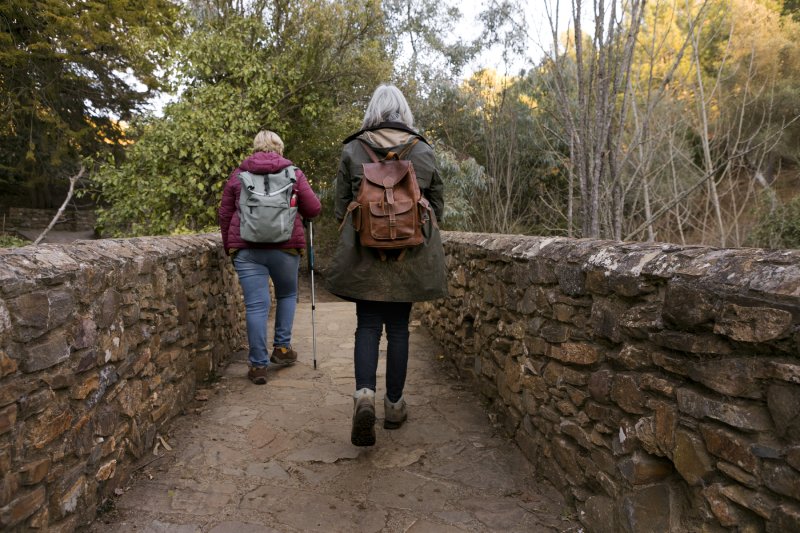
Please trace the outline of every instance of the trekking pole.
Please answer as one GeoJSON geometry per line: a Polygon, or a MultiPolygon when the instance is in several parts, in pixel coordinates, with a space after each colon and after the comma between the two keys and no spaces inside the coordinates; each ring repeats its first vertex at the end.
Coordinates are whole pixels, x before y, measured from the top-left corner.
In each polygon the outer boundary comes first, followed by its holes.
{"type": "Polygon", "coordinates": [[[315,314],[315,295],[314,272],[313,230],[313,224],[309,219],[308,224],[308,265],[310,273],[311,287],[312,333],[312,342],[313,364],[314,369],[317,369],[316,350],[315,314]]]}

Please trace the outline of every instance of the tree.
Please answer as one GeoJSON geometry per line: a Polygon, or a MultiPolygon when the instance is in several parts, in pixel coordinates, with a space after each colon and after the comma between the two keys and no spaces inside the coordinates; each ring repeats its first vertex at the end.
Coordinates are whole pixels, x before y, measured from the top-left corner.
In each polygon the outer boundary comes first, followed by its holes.
{"type": "Polygon", "coordinates": [[[9,0],[0,4],[0,194],[37,207],[51,207],[59,204],[59,179],[76,173],[83,157],[102,152],[118,152],[125,133],[119,122],[127,120],[147,102],[162,83],[155,73],[162,59],[165,45],[176,22],[176,8],[170,0],[111,0],[100,2],[85,0],[9,0]]]}
{"type": "MultiPolygon", "coordinates": [[[[286,141],[286,155],[305,171],[317,190],[324,189],[334,175],[343,137],[358,127],[364,106],[377,80],[388,79],[392,65],[385,58],[383,17],[378,1],[338,0],[304,0],[296,2],[260,3],[261,9],[233,10],[239,2],[213,2],[214,10],[202,10],[203,16],[178,47],[174,74],[184,89],[178,101],[165,107],[163,117],[150,117],[135,123],[133,135],[136,140],[122,165],[107,164],[94,179],[104,206],[97,217],[105,234],[143,235],[207,229],[214,226],[221,190],[230,172],[249,151],[256,131],[266,128],[276,131],[286,141]]],[[[194,9],[202,8],[204,3],[194,2],[194,9]]]]}
{"type": "Polygon", "coordinates": [[[554,38],[552,53],[554,89],[559,106],[559,113],[570,150],[572,171],[577,179],[581,213],[581,236],[589,237],[613,236],[620,239],[623,190],[618,174],[622,148],[621,136],[630,104],[629,81],[634,48],[642,19],[644,1],[632,0],[623,6],[616,0],[594,0],[594,29],[588,37],[584,32],[582,0],[572,0],[572,20],[574,24],[574,69],[563,71],[558,66],[564,63],[569,50],[559,50],[557,39],[557,20],[551,18],[551,28],[554,38]],[[601,204],[613,205],[613,216],[603,221],[601,215],[601,204]],[[574,82],[564,77],[568,73],[575,74],[574,82]]]}

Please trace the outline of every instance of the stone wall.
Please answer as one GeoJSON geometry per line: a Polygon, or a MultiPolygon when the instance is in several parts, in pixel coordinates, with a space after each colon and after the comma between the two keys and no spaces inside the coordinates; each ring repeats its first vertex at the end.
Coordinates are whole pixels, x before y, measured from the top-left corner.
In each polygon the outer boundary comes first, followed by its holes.
{"type": "Polygon", "coordinates": [[[450,299],[421,306],[423,320],[464,375],[468,375],[499,414],[505,428],[546,478],[574,501],[588,530],[595,533],[630,532],[739,531],[800,532],[800,251],[728,250],[670,245],[492,235],[449,233],[445,237],[450,283],[450,299]]]}
{"type": "MultiPolygon", "coordinates": [[[[43,229],[47,227],[57,213],[58,209],[41,209],[11,207],[1,210],[5,218],[4,222],[6,230],[35,229],[43,229]]],[[[93,210],[77,210],[68,207],[54,226],[54,230],[69,231],[90,231],[95,229],[95,215],[93,210]]]]}
{"type": "Polygon", "coordinates": [[[126,240],[79,241],[71,245],[46,245],[0,250],[0,531],[18,531],[49,527],[49,531],[70,531],[90,521],[103,500],[126,482],[135,460],[150,452],[159,429],[193,397],[195,386],[244,342],[243,310],[236,276],[217,235],[199,235],[168,238],[142,238],[126,240]]]}

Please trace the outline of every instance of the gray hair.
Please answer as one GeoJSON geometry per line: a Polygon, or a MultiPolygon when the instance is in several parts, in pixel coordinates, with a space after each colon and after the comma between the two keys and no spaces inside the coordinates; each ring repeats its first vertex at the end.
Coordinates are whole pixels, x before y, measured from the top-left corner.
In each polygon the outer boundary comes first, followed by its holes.
{"type": "Polygon", "coordinates": [[[382,122],[399,122],[405,124],[408,128],[413,128],[413,116],[406,100],[402,93],[396,86],[388,84],[381,84],[374,92],[367,107],[362,124],[362,129],[365,129],[376,126],[382,122]]]}

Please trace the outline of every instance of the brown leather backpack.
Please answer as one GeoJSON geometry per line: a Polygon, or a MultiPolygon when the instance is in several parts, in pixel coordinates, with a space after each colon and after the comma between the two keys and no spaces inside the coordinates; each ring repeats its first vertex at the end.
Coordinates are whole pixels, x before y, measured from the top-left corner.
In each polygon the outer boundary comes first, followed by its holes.
{"type": "Polygon", "coordinates": [[[354,226],[359,235],[361,246],[378,249],[381,259],[386,259],[385,250],[403,250],[398,257],[399,261],[407,249],[422,244],[424,240],[422,227],[430,215],[430,204],[421,194],[412,161],[401,159],[412,150],[417,138],[400,153],[389,152],[383,160],[379,159],[366,142],[360,141],[372,162],[363,164],[363,177],[356,198],[348,205],[347,212],[351,213],[354,226]]]}

